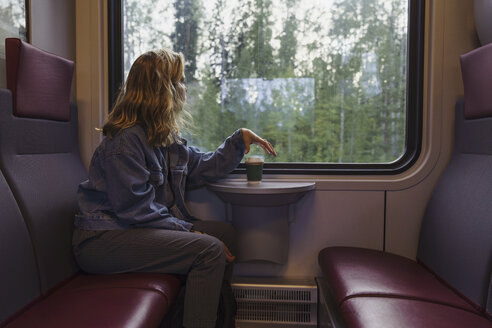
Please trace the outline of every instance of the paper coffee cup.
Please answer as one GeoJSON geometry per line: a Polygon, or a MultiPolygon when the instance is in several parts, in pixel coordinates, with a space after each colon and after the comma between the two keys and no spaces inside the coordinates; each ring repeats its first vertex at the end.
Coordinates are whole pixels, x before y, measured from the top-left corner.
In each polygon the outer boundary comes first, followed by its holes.
{"type": "Polygon", "coordinates": [[[261,182],[262,178],[262,173],[263,169],[264,159],[262,156],[251,156],[247,158],[246,158],[245,162],[246,166],[247,178],[249,184],[256,184],[261,182]]]}

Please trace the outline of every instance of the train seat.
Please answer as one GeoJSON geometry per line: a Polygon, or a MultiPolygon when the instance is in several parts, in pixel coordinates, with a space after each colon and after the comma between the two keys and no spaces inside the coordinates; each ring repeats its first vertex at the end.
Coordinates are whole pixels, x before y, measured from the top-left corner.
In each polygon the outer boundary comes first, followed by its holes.
{"type": "Polygon", "coordinates": [[[461,56],[461,61],[465,94],[464,100],[457,101],[455,115],[455,144],[451,159],[433,192],[422,221],[416,261],[380,251],[348,247],[328,247],[319,252],[318,260],[326,286],[326,295],[332,298],[331,307],[328,311],[343,325],[350,327],[492,327],[492,203],[489,198],[492,191],[492,96],[490,90],[492,83],[492,44],[474,50],[461,56]]]}
{"type": "Polygon", "coordinates": [[[69,103],[70,89],[73,73],[73,62],[45,52],[17,39],[6,39],[7,89],[0,89],[0,205],[2,209],[0,216],[0,278],[1,294],[0,305],[0,327],[147,327],[158,326],[176,297],[181,284],[179,279],[172,275],[148,273],[133,273],[114,275],[92,275],[81,272],[72,256],[71,241],[74,216],[77,208],[76,191],[79,183],[88,177],[79,155],[77,107],[69,103]]]}
{"type": "MultiPolygon", "coordinates": [[[[1,210],[0,219],[0,286],[1,293],[0,298],[0,323],[7,317],[40,295],[40,286],[34,253],[30,236],[15,199],[2,173],[0,171],[0,206],[1,210]]],[[[4,108],[4,97],[1,96],[2,90],[0,92],[0,108],[4,108]]]]}
{"type": "Polygon", "coordinates": [[[372,327],[376,328],[393,327],[432,328],[491,328],[491,323],[487,319],[472,312],[432,302],[422,301],[401,297],[397,298],[375,297],[356,297],[348,300],[342,304],[341,310],[345,315],[346,323],[346,327],[372,327]]]}
{"type": "Polygon", "coordinates": [[[447,305],[465,310],[474,311],[473,307],[466,301],[457,295],[451,290],[439,282],[436,276],[420,265],[416,265],[415,261],[393,254],[374,250],[345,247],[333,247],[322,250],[320,254],[320,263],[322,270],[332,285],[334,295],[339,305],[346,300],[362,295],[368,295],[380,297],[397,297],[401,295],[411,299],[427,301],[447,305]]]}

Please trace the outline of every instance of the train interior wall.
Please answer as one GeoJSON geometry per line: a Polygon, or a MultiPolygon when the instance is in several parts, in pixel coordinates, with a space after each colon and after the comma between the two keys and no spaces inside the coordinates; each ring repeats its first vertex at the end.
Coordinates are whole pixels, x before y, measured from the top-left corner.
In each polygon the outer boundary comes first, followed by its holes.
{"type": "MultiPolygon", "coordinates": [[[[459,55],[478,47],[479,43],[474,27],[473,2],[457,0],[431,0],[426,2],[425,35],[425,59],[423,113],[423,144],[421,154],[415,165],[409,171],[397,176],[271,176],[267,178],[283,180],[305,180],[317,182],[316,189],[300,200],[295,207],[295,219],[290,226],[290,242],[287,264],[261,263],[239,263],[236,268],[235,275],[295,277],[318,275],[317,252],[324,247],[336,245],[355,246],[382,249],[411,258],[416,256],[419,230],[422,216],[434,186],[449,160],[452,148],[454,104],[463,94],[459,55]]],[[[83,161],[88,166],[90,157],[101,137],[94,130],[104,119],[107,95],[105,65],[105,16],[106,6],[103,0],[37,0],[30,3],[30,40],[32,44],[45,50],[76,61],[76,75],[73,85],[73,99],[79,106],[80,140],[83,161]]],[[[212,192],[203,188],[189,193],[189,205],[192,212],[204,219],[226,220],[226,205],[212,192]]],[[[5,61],[2,57],[0,61],[0,87],[6,87],[5,61]]],[[[264,219],[268,220],[270,214],[267,210],[264,219]]]]}

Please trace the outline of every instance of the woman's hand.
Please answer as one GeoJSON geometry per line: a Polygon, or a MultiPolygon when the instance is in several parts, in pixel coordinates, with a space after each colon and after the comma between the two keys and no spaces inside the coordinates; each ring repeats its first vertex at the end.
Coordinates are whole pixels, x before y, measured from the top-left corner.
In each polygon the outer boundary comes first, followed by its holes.
{"type": "Polygon", "coordinates": [[[225,250],[226,260],[228,262],[233,262],[235,258],[235,256],[231,253],[229,249],[225,244],[223,241],[222,243],[225,250]]]}
{"type": "MultiPolygon", "coordinates": [[[[229,249],[224,242],[221,241],[225,251],[226,261],[229,262],[233,262],[235,258],[235,256],[231,253],[229,249]]],[[[201,234],[205,234],[205,233],[198,231],[194,230],[193,233],[201,234]]]]}
{"type": "Polygon", "coordinates": [[[274,149],[272,145],[267,140],[263,139],[250,130],[245,128],[241,128],[241,131],[245,145],[246,149],[245,154],[249,153],[251,144],[255,144],[263,148],[266,153],[266,154],[271,155],[277,156],[277,154],[274,149]]]}

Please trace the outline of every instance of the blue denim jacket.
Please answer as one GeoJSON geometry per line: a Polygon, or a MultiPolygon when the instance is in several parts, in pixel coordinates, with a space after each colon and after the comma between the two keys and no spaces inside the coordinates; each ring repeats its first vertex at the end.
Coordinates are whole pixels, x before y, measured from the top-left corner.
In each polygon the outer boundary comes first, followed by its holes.
{"type": "Polygon", "coordinates": [[[238,165],[244,155],[245,147],[240,129],[228,138],[216,151],[204,153],[195,148],[176,143],[168,147],[152,147],[148,145],[146,133],[141,126],[137,125],[120,131],[114,138],[105,138],[96,150],[92,158],[89,170],[89,179],[79,185],[78,194],[79,212],[75,219],[75,227],[84,230],[108,230],[143,227],[188,231],[193,226],[188,220],[192,218],[186,208],[184,194],[186,188],[198,187],[210,181],[214,181],[227,175],[238,165]],[[165,205],[174,204],[170,209],[165,205]]]}

